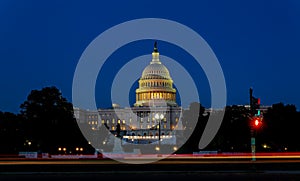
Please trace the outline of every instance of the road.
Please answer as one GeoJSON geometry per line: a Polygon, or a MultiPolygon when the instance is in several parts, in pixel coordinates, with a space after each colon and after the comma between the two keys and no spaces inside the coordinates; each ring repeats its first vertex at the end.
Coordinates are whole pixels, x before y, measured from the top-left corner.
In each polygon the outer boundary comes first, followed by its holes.
{"type": "Polygon", "coordinates": [[[230,158],[224,159],[209,158],[211,159],[189,158],[169,158],[148,164],[127,164],[118,162],[110,159],[90,160],[69,160],[42,159],[38,160],[34,159],[4,159],[0,160],[0,180],[14,180],[18,179],[27,180],[74,180],[93,179],[125,180],[148,179],[183,180],[197,179],[208,180],[263,180],[300,180],[300,159],[286,159],[271,158],[254,161],[242,159],[234,159],[230,158]]]}

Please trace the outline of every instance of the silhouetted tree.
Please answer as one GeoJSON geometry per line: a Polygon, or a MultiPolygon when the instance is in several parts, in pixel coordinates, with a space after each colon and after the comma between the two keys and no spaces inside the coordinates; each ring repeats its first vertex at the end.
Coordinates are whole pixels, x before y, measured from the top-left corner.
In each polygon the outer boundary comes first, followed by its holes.
{"type": "Polygon", "coordinates": [[[58,147],[62,146],[66,147],[70,149],[73,147],[87,144],[87,142],[84,138],[79,128],[73,115],[73,108],[72,104],[67,101],[62,95],[60,91],[55,87],[46,87],[41,90],[32,90],[28,96],[26,101],[20,106],[21,110],[21,115],[25,120],[26,124],[26,133],[27,137],[35,143],[36,149],[46,152],[53,153],[57,152],[58,147]]]}
{"type": "MultiPolygon", "coordinates": [[[[204,150],[217,151],[250,151],[250,135],[249,118],[250,114],[249,110],[242,106],[237,106],[227,106],[225,112],[224,118],[217,134],[211,142],[204,150]]],[[[195,128],[190,137],[187,141],[178,152],[190,153],[197,151],[199,151],[198,145],[210,115],[209,113],[205,114],[205,108],[198,103],[192,103],[189,110],[184,111],[183,116],[183,125],[186,127],[185,134],[187,134],[194,129],[189,121],[197,119],[196,117],[198,116],[198,120],[196,124],[195,123],[195,128]]]]}
{"type": "Polygon", "coordinates": [[[250,115],[250,111],[246,108],[243,106],[232,105],[234,106],[227,106],[225,110],[225,114],[220,128],[217,134],[213,140],[207,148],[209,149],[213,149],[218,150],[223,152],[226,151],[250,151],[250,115]]]}
{"type": "Polygon", "coordinates": [[[184,111],[183,114],[183,119],[182,123],[185,128],[183,135],[186,138],[188,138],[186,142],[183,145],[177,152],[178,153],[190,153],[194,152],[199,151],[198,145],[202,134],[207,122],[208,118],[209,115],[204,115],[205,109],[201,104],[194,102],[196,103],[191,103],[189,109],[184,111]],[[188,135],[190,135],[189,139],[188,135]]]}
{"type": "Polygon", "coordinates": [[[22,123],[22,120],[20,116],[12,113],[6,112],[4,112],[4,113],[0,111],[0,153],[3,154],[14,154],[18,153],[19,150],[24,149],[29,146],[24,135],[24,131],[22,123]]]}
{"type": "Polygon", "coordinates": [[[282,103],[278,103],[272,105],[264,115],[263,130],[260,135],[260,140],[268,145],[270,145],[273,151],[284,151],[286,147],[287,151],[300,151],[300,145],[299,140],[300,134],[299,130],[300,124],[300,113],[296,109],[295,105],[285,105],[282,103]]]}

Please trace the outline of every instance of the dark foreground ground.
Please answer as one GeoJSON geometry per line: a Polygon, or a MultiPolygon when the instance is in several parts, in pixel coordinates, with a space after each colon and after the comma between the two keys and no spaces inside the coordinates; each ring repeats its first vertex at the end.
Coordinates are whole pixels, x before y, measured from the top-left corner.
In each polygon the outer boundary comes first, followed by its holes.
{"type": "Polygon", "coordinates": [[[0,181],[9,180],[90,180],[118,180],[122,181],[133,180],[204,180],[288,180],[300,180],[300,160],[291,160],[287,159],[273,160],[259,160],[254,162],[247,160],[217,160],[175,159],[167,159],[148,164],[126,164],[117,162],[112,160],[107,159],[105,160],[4,160],[0,161],[0,181]]]}

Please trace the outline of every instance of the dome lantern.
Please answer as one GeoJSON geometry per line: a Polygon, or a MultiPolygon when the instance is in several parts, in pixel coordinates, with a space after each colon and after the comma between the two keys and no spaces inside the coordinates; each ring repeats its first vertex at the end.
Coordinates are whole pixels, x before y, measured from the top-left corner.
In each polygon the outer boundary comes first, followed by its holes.
{"type": "Polygon", "coordinates": [[[154,49],[152,53],[152,62],[151,60],[150,64],[161,64],[160,60],[159,59],[159,54],[157,46],[157,42],[155,42],[154,45],[154,49]]]}

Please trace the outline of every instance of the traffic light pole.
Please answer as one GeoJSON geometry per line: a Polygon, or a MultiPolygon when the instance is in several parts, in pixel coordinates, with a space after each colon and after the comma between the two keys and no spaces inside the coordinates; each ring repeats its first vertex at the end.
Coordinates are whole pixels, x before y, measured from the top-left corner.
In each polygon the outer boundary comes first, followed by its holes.
{"type": "Polygon", "coordinates": [[[250,109],[251,115],[250,126],[251,142],[251,149],[252,161],[256,161],[256,155],[255,157],[256,153],[256,140],[254,132],[255,131],[252,126],[251,123],[253,115],[254,117],[253,112],[254,112],[253,109],[253,90],[251,87],[249,91],[250,95],[250,109]]]}
{"type": "Polygon", "coordinates": [[[256,142],[255,144],[256,139],[255,136],[254,131],[255,130],[251,129],[251,151],[252,159],[250,160],[255,161],[256,161],[256,142]]]}

